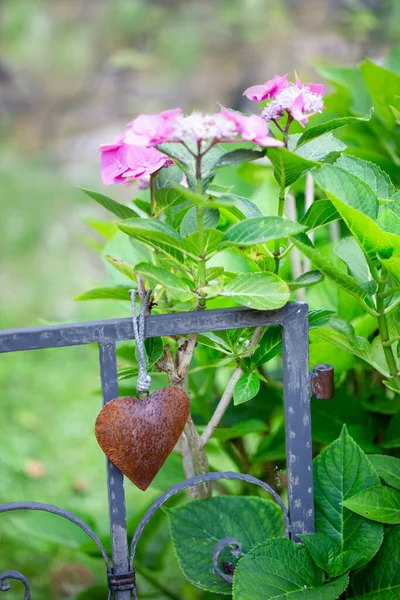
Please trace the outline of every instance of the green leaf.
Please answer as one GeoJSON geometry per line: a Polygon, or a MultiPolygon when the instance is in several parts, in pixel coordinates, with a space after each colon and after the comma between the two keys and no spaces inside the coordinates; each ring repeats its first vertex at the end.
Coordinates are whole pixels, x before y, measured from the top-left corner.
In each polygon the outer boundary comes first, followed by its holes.
{"type": "Polygon", "coordinates": [[[233,225],[224,234],[223,242],[225,245],[244,246],[253,245],[294,235],[305,230],[305,226],[299,224],[281,217],[274,216],[262,217],[244,220],[233,225]]]}
{"type": "Polygon", "coordinates": [[[121,273],[136,283],[136,274],[134,266],[122,260],[116,259],[108,255],[104,255],[104,258],[121,273]]]}
{"type": "Polygon", "coordinates": [[[390,52],[385,59],[383,66],[390,71],[391,71],[400,75],[400,45],[396,45],[390,52]]]}
{"type": "Polygon", "coordinates": [[[390,205],[385,206],[379,215],[378,219],[378,223],[382,230],[390,234],[393,234],[400,237],[400,217],[396,214],[390,209],[390,205]]]}
{"type": "Polygon", "coordinates": [[[244,403],[250,400],[258,394],[260,387],[260,381],[256,373],[244,373],[236,383],[234,387],[233,396],[235,406],[236,405],[244,403]]]}
{"type": "Polygon", "coordinates": [[[341,218],[340,215],[330,200],[316,200],[310,207],[300,221],[300,223],[306,226],[307,230],[313,230],[337,220],[341,218]]]}
{"type": "Polygon", "coordinates": [[[151,282],[153,284],[160,285],[167,289],[172,295],[179,298],[183,301],[190,299],[194,295],[187,284],[178,276],[166,269],[147,263],[142,262],[134,266],[134,272],[151,282]]]}
{"type": "Polygon", "coordinates": [[[352,113],[359,114],[364,114],[371,109],[371,100],[364,81],[360,72],[359,67],[348,67],[328,66],[325,65],[316,67],[319,74],[328,81],[340,91],[340,97],[343,98],[348,94],[351,105],[352,113]]]}
{"type": "Polygon", "coordinates": [[[332,318],[327,327],[322,327],[315,330],[314,335],[332,344],[341,349],[352,353],[368,363],[385,377],[390,377],[382,364],[376,360],[371,343],[364,337],[355,335],[353,326],[348,322],[343,319],[332,318]]]}
{"type": "Polygon", "coordinates": [[[265,157],[265,151],[258,151],[244,148],[240,148],[233,151],[228,152],[222,155],[218,160],[215,165],[216,167],[232,165],[236,165],[243,162],[247,162],[259,159],[265,157]]]}
{"type": "MultiPolygon", "coordinates": [[[[219,541],[227,537],[235,537],[243,546],[243,553],[247,554],[251,549],[268,538],[283,535],[284,528],[282,511],[278,505],[272,501],[254,497],[237,497],[217,496],[206,500],[198,500],[184,504],[176,508],[167,509],[174,548],[181,568],[188,580],[199,587],[216,593],[231,594],[231,585],[223,581],[215,571],[212,561],[212,553],[219,541]]],[[[220,556],[222,561],[232,562],[234,559],[227,548],[220,556]]]]}
{"type": "Polygon", "coordinates": [[[240,220],[244,218],[251,218],[262,217],[263,214],[257,205],[248,199],[239,195],[227,193],[218,194],[216,201],[220,208],[225,208],[240,220]]]}
{"type": "Polygon", "coordinates": [[[376,195],[367,184],[342,168],[331,165],[326,165],[313,173],[314,178],[318,185],[324,190],[363,249],[368,253],[373,255],[378,252],[387,257],[391,256],[393,245],[387,234],[379,227],[375,220],[378,214],[378,200],[376,195]]]}
{"type": "Polygon", "coordinates": [[[306,159],[314,161],[320,161],[326,158],[333,153],[337,153],[346,149],[346,145],[341,141],[334,137],[330,132],[311,141],[296,149],[296,146],[302,134],[289,135],[288,145],[288,149],[298,155],[306,159]]]}
{"type": "Polygon", "coordinates": [[[319,533],[298,535],[305,542],[306,546],[310,553],[312,558],[316,564],[327,572],[330,578],[339,576],[353,568],[359,561],[363,559],[362,555],[349,551],[341,552],[340,545],[326,534],[319,533]]]}
{"type": "MultiPolygon", "coordinates": [[[[193,206],[185,215],[183,219],[181,224],[180,231],[181,236],[186,236],[190,234],[198,231],[198,227],[197,208],[193,206]]],[[[215,228],[218,226],[219,218],[219,213],[218,209],[212,208],[206,208],[202,211],[203,217],[203,225],[204,229],[215,228]]]]}
{"type": "Polygon", "coordinates": [[[299,148],[308,142],[330,131],[332,131],[343,126],[356,124],[362,122],[368,122],[371,118],[372,112],[362,117],[343,117],[334,119],[321,124],[310,128],[305,131],[300,138],[295,149],[299,148]]]}
{"type": "Polygon", "coordinates": [[[313,310],[309,311],[309,329],[318,328],[328,324],[334,316],[335,314],[334,312],[329,310],[323,309],[313,310]]]}
{"type": "Polygon", "coordinates": [[[392,456],[375,454],[368,455],[368,457],[373,466],[377,472],[380,478],[384,480],[386,484],[387,484],[399,490],[400,490],[400,459],[392,456]]]}
{"type": "Polygon", "coordinates": [[[339,159],[335,162],[335,166],[343,168],[365,182],[374,192],[379,199],[391,199],[397,192],[396,188],[393,185],[388,174],[381,170],[378,166],[371,162],[346,154],[342,154],[339,159]]]}
{"type": "Polygon", "coordinates": [[[103,286],[95,288],[81,294],[74,299],[80,301],[82,300],[109,299],[114,299],[130,301],[130,297],[129,292],[133,286],[114,285],[116,286],[103,286]]]}
{"type": "Polygon", "coordinates": [[[369,565],[354,575],[352,579],[352,588],[355,595],[354,600],[397,600],[400,596],[400,527],[394,527],[387,530],[383,544],[379,552],[369,565]]]}
{"type": "Polygon", "coordinates": [[[400,493],[389,487],[380,485],[375,487],[364,490],[346,500],[341,504],[355,513],[371,520],[387,524],[400,524],[400,493]]]}
{"type": "MultiPolygon", "coordinates": [[[[223,237],[223,232],[215,229],[205,229],[203,238],[204,250],[204,256],[206,257],[210,255],[221,248],[221,245],[223,237]]],[[[197,259],[202,258],[201,253],[201,238],[199,232],[189,234],[185,238],[185,250],[192,256],[197,259]]]]}
{"type": "Polygon", "coordinates": [[[324,275],[320,272],[316,270],[304,273],[298,277],[295,281],[291,282],[288,284],[291,290],[294,291],[300,288],[307,287],[320,283],[324,279],[324,275]]]}
{"type": "Polygon", "coordinates": [[[400,412],[393,416],[385,432],[384,436],[383,447],[391,449],[392,448],[400,448],[400,412]]]}
{"type": "Polygon", "coordinates": [[[395,126],[395,120],[391,106],[398,110],[400,109],[400,76],[382,67],[375,64],[371,61],[367,59],[361,65],[361,71],[364,80],[372,99],[372,102],[376,111],[376,115],[388,128],[393,129],[395,126]]]}
{"type": "Polygon", "coordinates": [[[165,253],[175,260],[179,262],[183,261],[184,240],[172,227],[160,221],[152,219],[147,219],[137,218],[124,221],[118,224],[119,228],[130,236],[155,248],[165,253]]]}
{"type": "Polygon", "coordinates": [[[377,288],[377,283],[372,278],[365,256],[356,240],[352,237],[349,236],[341,239],[335,247],[334,252],[348,267],[349,271],[349,275],[355,278],[366,292],[371,295],[375,293],[377,288]]]}
{"type": "Polygon", "coordinates": [[[168,208],[173,205],[183,202],[184,198],[178,190],[173,189],[169,187],[166,187],[155,190],[155,198],[156,206],[158,209],[157,214],[168,208]]]}
{"type": "Polygon", "coordinates": [[[309,243],[304,243],[301,237],[292,238],[292,241],[297,248],[310,259],[313,264],[327,277],[336,283],[341,288],[357,299],[359,298],[363,300],[368,296],[365,291],[355,279],[346,274],[341,270],[336,267],[322,255],[319,251],[314,248],[308,240],[309,243]]]}
{"type": "Polygon", "coordinates": [[[235,571],[233,589],[233,600],[254,600],[258,599],[289,600],[305,599],[310,600],[336,600],[347,587],[349,580],[348,575],[344,575],[328,584],[324,584],[324,572],[314,564],[306,547],[301,544],[296,544],[285,538],[268,540],[255,548],[240,560],[235,571]]]}
{"type": "Polygon", "coordinates": [[[289,187],[299,179],[306,171],[311,169],[318,165],[318,163],[313,161],[308,160],[284,148],[280,147],[278,148],[274,147],[272,148],[268,148],[268,156],[274,168],[274,175],[279,184],[285,187],[289,187]]]}
{"type": "Polygon", "coordinates": [[[327,535],[339,544],[341,552],[349,551],[360,555],[364,558],[357,563],[357,567],[363,566],[376,554],[382,542],[383,536],[383,526],[364,519],[360,516],[353,513],[343,505],[347,499],[363,490],[379,485],[379,480],[378,476],[362,450],[354,441],[344,425],[339,439],[328,445],[314,461],[314,478],[316,525],[316,531],[327,535]]]}
{"type": "MultiPolygon", "coordinates": [[[[147,368],[151,368],[163,355],[164,351],[164,344],[162,338],[158,337],[153,338],[149,338],[145,339],[144,346],[145,344],[146,360],[147,368]]],[[[135,348],[136,351],[136,345],[135,348]]]]}
{"type": "Polygon", "coordinates": [[[217,294],[223,296],[231,298],[237,303],[246,306],[259,310],[266,310],[279,308],[285,305],[289,299],[290,295],[289,289],[286,283],[277,276],[271,273],[263,272],[241,274],[226,284],[217,294]]]}
{"type": "Polygon", "coordinates": [[[86,194],[109,211],[117,216],[122,219],[128,219],[137,216],[137,213],[129,207],[119,203],[115,201],[109,197],[100,193],[81,187],[80,189],[86,194]]]}
{"type": "Polygon", "coordinates": [[[280,326],[270,326],[265,331],[257,347],[252,356],[252,362],[254,366],[259,366],[266,363],[281,352],[282,348],[282,331],[280,326]]]}

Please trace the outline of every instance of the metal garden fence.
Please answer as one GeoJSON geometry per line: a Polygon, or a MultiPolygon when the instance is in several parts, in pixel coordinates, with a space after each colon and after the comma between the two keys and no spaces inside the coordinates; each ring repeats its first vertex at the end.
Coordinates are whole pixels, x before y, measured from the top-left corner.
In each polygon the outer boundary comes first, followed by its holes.
{"type": "MultiPolygon", "coordinates": [[[[314,505],[310,403],[311,395],[324,400],[333,395],[333,368],[329,365],[316,365],[310,376],[308,349],[308,306],[302,302],[293,302],[276,311],[259,311],[243,308],[224,309],[149,316],[145,318],[145,338],[171,336],[231,329],[278,325],[282,326],[283,348],[283,373],[288,499],[287,509],[277,493],[267,484],[249,475],[232,472],[212,472],[191,478],[172,487],[155,501],[140,521],[129,547],[127,535],[124,475],[107,459],[106,466],[112,553],[111,560],[100,540],[88,525],[72,514],[52,505],[33,502],[11,502],[0,506],[0,513],[23,510],[44,511],[57,515],[74,523],[94,541],[101,553],[105,562],[110,599],[120,600],[137,599],[135,576],[135,553],[142,532],[154,513],[170,498],[187,488],[209,481],[224,479],[242,480],[260,487],[271,495],[282,509],[285,522],[286,536],[298,542],[297,534],[314,532],[314,505]]],[[[103,406],[118,396],[118,381],[115,343],[134,339],[132,318],[110,320],[0,331],[0,353],[79,345],[98,344],[103,402],[103,406]]],[[[219,553],[228,546],[234,556],[239,556],[241,551],[240,539],[225,538],[216,545],[212,558],[216,574],[228,582],[232,581],[232,575],[223,571],[219,562],[219,553]]],[[[24,575],[13,569],[0,574],[0,592],[9,591],[11,580],[18,580],[25,586],[24,600],[31,599],[29,584],[24,575]]]]}

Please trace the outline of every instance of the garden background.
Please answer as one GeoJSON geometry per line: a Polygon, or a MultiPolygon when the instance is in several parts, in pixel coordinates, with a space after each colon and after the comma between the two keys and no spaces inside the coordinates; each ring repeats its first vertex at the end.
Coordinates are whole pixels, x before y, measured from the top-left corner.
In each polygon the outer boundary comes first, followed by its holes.
{"type": "MultiPolygon", "coordinates": [[[[105,214],[78,189],[78,185],[105,192],[100,182],[98,145],[113,138],[135,114],[180,106],[187,112],[195,108],[215,112],[215,101],[238,110],[252,110],[241,94],[247,86],[269,79],[273,73],[291,72],[295,67],[305,81],[318,79],[311,65],[356,64],[365,56],[380,60],[397,41],[400,33],[400,4],[395,1],[312,0],[307,2],[292,0],[192,0],[2,0],[0,7],[0,134],[0,223],[1,229],[0,328],[126,316],[128,305],[116,302],[75,302],[72,298],[107,278],[105,269],[89,244],[89,226],[105,214]]],[[[85,518],[102,536],[108,533],[104,461],[93,434],[93,424],[100,405],[97,351],[89,348],[68,348],[0,356],[0,503],[27,499],[57,504],[85,518]]],[[[29,578],[39,600],[73,597],[90,584],[104,584],[104,568],[97,559],[76,551],[86,539],[72,527],[48,515],[2,515],[0,521],[0,572],[15,567],[29,578]]],[[[171,461],[163,479],[157,479],[145,496],[127,485],[128,517],[132,524],[146,503],[182,476],[179,462],[171,461]]],[[[184,599],[208,597],[190,586],[176,567],[170,569],[169,578],[184,599]]],[[[163,559],[149,541],[141,557],[143,573],[163,559]]],[[[128,201],[132,195],[128,188],[114,189],[115,198],[128,201]]],[[[17,584],[7,595],[8,600],[20,598],[21,590],[17,584]]],[[[159,589],[158,599],[168,598],[159,589]]],[[[104,597],[104,589],[99,587],[99,597],[104,597]]]]}

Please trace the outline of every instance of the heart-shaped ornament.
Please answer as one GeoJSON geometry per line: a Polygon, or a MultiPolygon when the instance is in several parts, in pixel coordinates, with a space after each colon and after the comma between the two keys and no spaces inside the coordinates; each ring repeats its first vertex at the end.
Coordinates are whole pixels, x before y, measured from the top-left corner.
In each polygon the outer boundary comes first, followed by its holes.
{"type": "Polygon", "coordinates": [[[141,490],[147,489],[177,443],[190,413],[190,405],[188,397],[182,389],[175,387],[167,387],[156,391],[142,399],[127,397],[113,399],[103,407],[96,420],[95,429],[96,438],[103,451],[115,466],[141,490]]]}

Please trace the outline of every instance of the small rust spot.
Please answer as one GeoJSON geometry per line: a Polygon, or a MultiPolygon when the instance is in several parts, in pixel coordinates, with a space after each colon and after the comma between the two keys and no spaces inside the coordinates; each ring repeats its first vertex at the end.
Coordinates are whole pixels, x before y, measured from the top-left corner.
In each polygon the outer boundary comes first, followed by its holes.
{"type": "Polygon", "coordinates": [[[95,432],[98,443],[110,460],[141,490],[146,490],[153,480],[178,441],[190,413],[190,405],[188,397],[182,389],[175,387],[169,387],[158,390],[142,399],[123,397],[114,399],[103,407],[96,420],[95,432]]]}
{"type": "Polygon", "coordinates": [[[320,400],[327,400],[333,398],[334,394],[334,369],[332,365],[328,364],[319,364],[314,366],[313,370],[310,375],[311,394],[320,400]]]}

